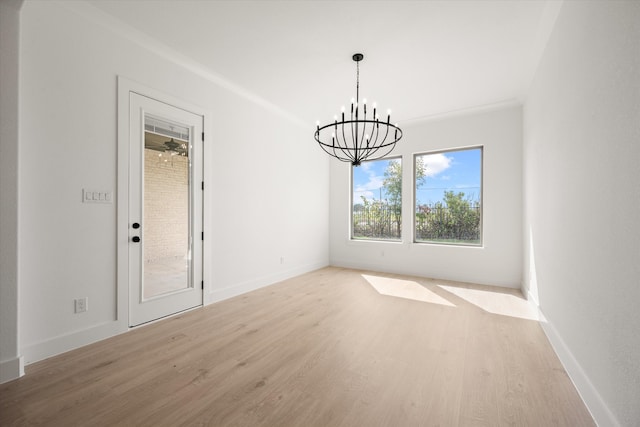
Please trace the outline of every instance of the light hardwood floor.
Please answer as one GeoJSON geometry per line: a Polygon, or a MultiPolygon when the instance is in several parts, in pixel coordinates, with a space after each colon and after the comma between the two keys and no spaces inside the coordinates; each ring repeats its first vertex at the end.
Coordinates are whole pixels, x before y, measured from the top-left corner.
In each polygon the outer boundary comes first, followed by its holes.
{"type": "Polygon", "coordinates": [[[219,303],[173,317],[26,367],[27,376],[0,386],[0,425],[95,426],[569,426],[595,425],[529,308],[518,291],[425,279],[336,268],[326,268],[219,303]]]}

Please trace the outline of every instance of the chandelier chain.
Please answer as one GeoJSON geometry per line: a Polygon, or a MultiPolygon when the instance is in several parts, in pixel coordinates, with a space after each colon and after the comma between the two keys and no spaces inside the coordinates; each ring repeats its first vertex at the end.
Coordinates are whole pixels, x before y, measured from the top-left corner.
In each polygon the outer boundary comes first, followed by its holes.
{"type": "Polygon", "coordinates": [[[356,105],[360,104],[359,103],[359,61],[356,61],[357,71],[357,75],[356,100],[356,105]]]}

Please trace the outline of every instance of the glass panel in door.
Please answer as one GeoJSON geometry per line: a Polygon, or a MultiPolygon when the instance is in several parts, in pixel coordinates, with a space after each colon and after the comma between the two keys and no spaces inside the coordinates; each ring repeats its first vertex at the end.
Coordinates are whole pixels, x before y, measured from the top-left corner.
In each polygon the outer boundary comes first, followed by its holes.
{"type": "Polygon", "coordinates": [[[192,283],[189,275],[191,258],[190,237],[190,216],[191,206],[189,185],[191,175],[189,149],[190,131],[188,127],[146,114],[145,119],[144,174],[144,216],[143,223],[145,239],[144,254],[143,300],[191,287],[192,283]]]}

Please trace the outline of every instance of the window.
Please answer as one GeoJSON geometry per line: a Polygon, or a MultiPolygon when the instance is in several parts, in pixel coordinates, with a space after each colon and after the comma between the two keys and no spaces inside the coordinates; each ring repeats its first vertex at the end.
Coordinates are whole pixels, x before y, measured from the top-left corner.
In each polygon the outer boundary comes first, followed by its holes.
{"type": "Polygon", "coordinates": [[[402,164],[400,158],[376,160],[362,162],[360,166],[352,166],[352,212],[351,235],[352,239],[392,240],[400,240],[401,236],[402,202],[402,164]]]}
{"type": "Polygon", "coordinates": [[[482,245],[482,240],[482,146],[466,149],[434,152],[414,155],[415,215],[414,225],[415,229],[415,242],[467,245],[482,245]]]}

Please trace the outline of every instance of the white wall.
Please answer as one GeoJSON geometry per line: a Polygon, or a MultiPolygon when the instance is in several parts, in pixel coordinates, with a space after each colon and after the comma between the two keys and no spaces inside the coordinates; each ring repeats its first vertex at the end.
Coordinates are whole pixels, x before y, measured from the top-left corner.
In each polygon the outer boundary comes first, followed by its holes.
{"type": "Polygon", "coordinates": [[[0,305],[0,383],[16,378],[23,374],[23,364],[20,351],[18,331],[18,260],[17,256],[18,240],[17,228],[18,224],[18,121],[19,43],[19,11],[22,1],[17,0],[0,1],[0,305]]]}
{"type": "Polygon", "coordinates": [[[232,85],[219,84],[221,79],[176,56],[178,62],[171,60],[172,52],[136,36],[135,29],[120,27],[115,32],[108,27],[114,23],[90,6],[77,2],[25,2],[21,12],[20,113],[20,221],[19,234],[20,320],[22,348],[27,363],[122,331],[115,321],[116,303],[116,204],[81,204],[81,188],[116,191],[117,125],[116,76],[122,76],[212,112],[214,133],[210,147],[205,147],[206,177],[205,198],[211,201],[211,210],[205,219],[206,243],[205,263],[211,277],[205,277],[206,302],[212,302],[328,264],[328,161],[311,141],[308,130],[270,105],[246,93],[237,94],[232,85]],[[89,312],[73,314],[73,298],[89,296],[89,312]]]}
{"type": "Polygon", "coordinates": [[[519,106],[502,108],[410,124],[403,127],[403,137],[392,154],[403,156],[403,243],[349,240],[349,220],[350,164],[337,161],[331,162],[331,176],[330,257],[332,265],[409,274],[427,277],[520,288],[522,272],[522,196],[521,178],[522,156],[522,112],[519,106]],[[412,165],[414,153],[479,145],[483,145],[483,247],[471,247],[412,243],[412,165]]]}
{"type": "Polygon", "coordinates": [[[637,426],[640,422],[640,229],[640,74],[640,2],[565,2],[537,72],[524,108],[525,270],[524,285],[548,320],[544,327],[573,380],[599,425],[637,426]]]}

